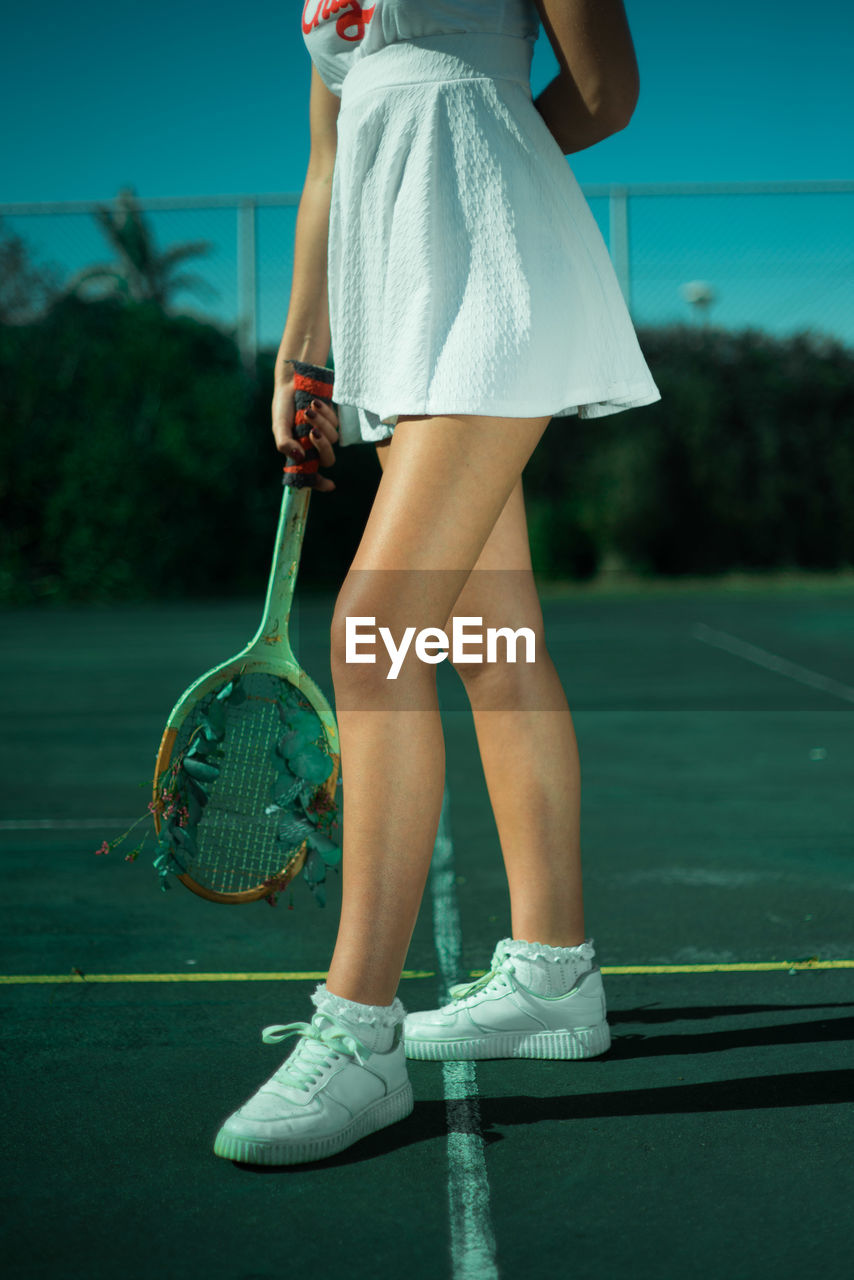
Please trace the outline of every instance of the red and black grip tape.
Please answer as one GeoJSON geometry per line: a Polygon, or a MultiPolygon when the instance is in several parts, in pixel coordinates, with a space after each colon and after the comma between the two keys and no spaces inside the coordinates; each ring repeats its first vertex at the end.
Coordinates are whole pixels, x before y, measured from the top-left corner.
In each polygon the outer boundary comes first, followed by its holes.
{"type": "Polygon", "coordinates": [[[310,438],[312,423],[305,413],[314,399],[331,405],[335,372],[328,368],[294,360],[291,363],[294,370],[294,437],[305,451],[305,458],[299,461],[292,459],[283,467],[283,484],[297,488],[311,486],[319,466],[319,455],[310,438]]]}

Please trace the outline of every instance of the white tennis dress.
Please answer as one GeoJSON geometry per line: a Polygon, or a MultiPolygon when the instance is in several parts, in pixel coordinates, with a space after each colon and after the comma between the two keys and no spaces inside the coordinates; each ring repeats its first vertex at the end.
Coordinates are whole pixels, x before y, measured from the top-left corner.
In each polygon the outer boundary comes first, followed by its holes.
{"type": "Polygon", "coordinates": [[[604,240],[563,153],[531,100],[530,69],[540,18],[533,0],[378,0],[369,7],[350,0],[305,0],[302,23],[308,53],[327,87],[341,98],[329,220],[328,301],[341,445],[390,437],[399,414],[474,414],[514,417],[597,417],[661,399],[636,337],[604,240]]]}

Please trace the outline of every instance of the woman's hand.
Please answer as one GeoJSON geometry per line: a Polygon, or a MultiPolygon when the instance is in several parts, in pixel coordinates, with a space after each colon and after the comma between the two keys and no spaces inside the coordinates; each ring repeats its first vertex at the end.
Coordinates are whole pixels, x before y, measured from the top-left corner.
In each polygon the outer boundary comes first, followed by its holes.
{"type": "MultiPolygon", "coordinates": [[[[295,408],[293,378],[276,379],[272,408],[272,427],[277,449],[295,462],[301,461],[306,455],[294,435],[295,408]]],[[[339,427],[337,413],[334,405],[317,399],[306,413],[312,424],[312,442],[319,455],[319,466],[327,467],[335,463],[335,455],[331,445],[339,440],[339,427]]],[[[313,479],[310,487],[321,492],[336,490],[336,486],[332,480],[318,472],[313,479]]]]}

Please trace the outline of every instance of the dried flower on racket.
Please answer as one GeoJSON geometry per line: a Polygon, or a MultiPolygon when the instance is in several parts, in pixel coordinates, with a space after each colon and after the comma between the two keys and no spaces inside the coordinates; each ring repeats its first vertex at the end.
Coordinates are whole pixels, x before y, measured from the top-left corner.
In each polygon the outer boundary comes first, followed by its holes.
{"type": "MultiPolygon", "coordinates": [[[[250,675],[246,681],[240,674],[212,693],[199,708],[186,740],[157,781],[157,798],[149,803],[148,810],[161,821],[154,863],[163,889],[169,888],[171,875],[189,873],[200,852],[199,840],[204,836],[206,811],[216,793],[229,752],[228,729],[230,710],[246,703],[274,705],[283,731],[272,741],[269,758],[275,774],[268,793],[271,803],[263,804],[259,815],[270,819],[279,871],[261,882],[270,889],[264,898],[274,906],[280,891],[290,883],[302,860],[303,877],[320,906],[325,905],[325,868],[340,864],[341,850],[335,838],[340,829],[338,807],[327,786],[335,762],[327,752],[323,726],[313,708],[300,698],[299,691],[283,680],[262,686],[250,675]]],[[[110,845],[105,841],[98,852],[105,853],[122,841],[124,835],[110,845]]],[[[127,860],[135,860],[142,846],[127,855],[127,860]]]]}

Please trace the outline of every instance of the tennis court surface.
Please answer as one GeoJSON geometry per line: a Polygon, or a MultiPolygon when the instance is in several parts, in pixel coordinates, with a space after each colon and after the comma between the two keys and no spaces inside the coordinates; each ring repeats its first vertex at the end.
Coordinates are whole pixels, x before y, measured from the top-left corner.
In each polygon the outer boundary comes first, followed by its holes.
{"type": "MultiPolygon", "coordinates": [[[[581,751],[587,924],[604,971],[614,1043],[606,1057],[585,1062],[408,1063],[417,1105],[411,1117],[321,1163],[273,1169],[234,1165],[211,1154],[218,1124],[274,1070],[290,1048],[262,1044],[262,1026],[311,1019],[309,993],[324,975],[336,937],[341,878],[330,872],[324,910],[301,879],[275,905],[213,905],[181,887],[160,892],[150,844],[135,864],[93,853],[145,811],[161,728],[175,699],[197,674],[245,645],[260,618],[258,602],[7,611],[2,631],[6,680],[0,824],[5,881],[2,964],[6,1276],[358,1277],[541,1278],[782,1280],[809,1272],[828,1280],[851,1276],[854,827],[854,586],[585,592],[543,598],[549,647],[567,691],[581,751]]],[[[496,941],[512,932],[503,869],[465,694],[447,665],[438,672],[447,746],[446,802],[431,874],[399,992],[407,1010],[435,1007],[449,984],[484,972],[496,941]]],[[[327,636],[335,599],[299,594],[291,622],[295,653],[334,705],[327,636]]]]}

